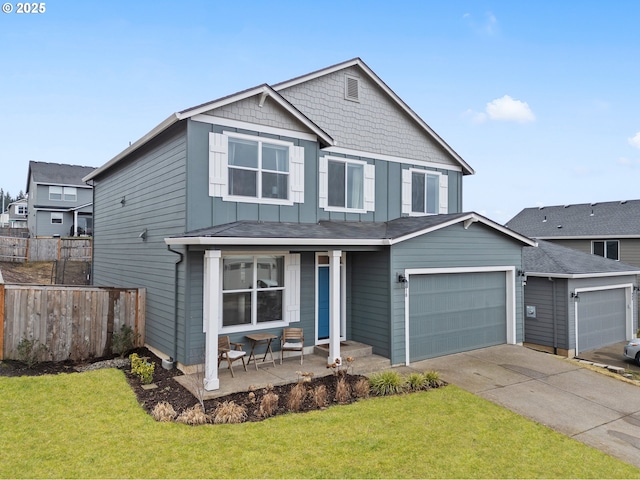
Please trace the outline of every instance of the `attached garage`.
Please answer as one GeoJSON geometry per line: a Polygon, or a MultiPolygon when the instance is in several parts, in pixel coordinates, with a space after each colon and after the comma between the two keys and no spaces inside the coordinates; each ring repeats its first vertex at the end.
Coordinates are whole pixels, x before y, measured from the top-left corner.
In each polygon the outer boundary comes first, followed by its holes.
{"type": "Polygon", "coordinates": [[[485,267],[473,269],[407,269],[408,279],[407,313],[408,351],[408,363],[426,359],[506,343],[515,343],[514,333],[515,329],[515,290],[514,285],[515,269],[502,267],[485,267]]]}
{"type": "Polygon", "coordinates": [[[631,339],[637,327],[634,321],[636,308],[634,290],[636,283],[637,268],[623,263],[584,253],[544,241],[538,241],[538,247],[526,247],[522,258],[527,280],[524,291],[525,307],[525,343],[535,348],[570,357],[578,356],[580,353],[631,339]]]}

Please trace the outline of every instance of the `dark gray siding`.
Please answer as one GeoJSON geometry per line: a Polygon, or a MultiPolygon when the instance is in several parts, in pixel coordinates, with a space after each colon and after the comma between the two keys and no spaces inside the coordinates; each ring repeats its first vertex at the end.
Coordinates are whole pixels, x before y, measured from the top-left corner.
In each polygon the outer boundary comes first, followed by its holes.
{"type": "Polygon", "coordinates": [[[566,279],[553,279],[534,277],[528,277],[524,292],[524,305],[536,307],[536,318],[527,317],[525,312],[525,329],[524,342],[563,349],[569,349],[568,332],[568,292],[566,279]]]}
{"type": "MultiPolygon", "coordinates": [[[[392,247],[391,252],[391,267],[388,278],[391,286],[391,360],[393,364],[405,362],[405,290],[397,283],[397,273],[410,268],[438,268],[500,266],[514,266],[517,270],[522,266],[522,244],[482,224],[472,224],[467,230],[459,223],[449,227],[403,242],[392,247]]],[[[516,277],[516,342],[523,342],[523,319],[522,304],[523,296],[521,279],[516,277]]]]}
{"type": "Polygon", "coordinates": [[[360,342],[373,346],[374,354],[390,357],[390,317],[389,256],[389,250],[379,252],[349,252],[347,256],[349,276],[349,304],[350,316],[348,338],[360,342]]]}
{"type": "MultiPolygon", "coordinates": [[[[168,251],[163,239],[169,236],[183,233],[185,228],[186,156],[186,136],[184,124],[178,124],[110,171],[108,176],[96,178],[94,184],[94,247],[93,284],[129,287],[143,287],[147,288],[146,343],[169,355],[174,355],[174,293],[175,263],[179,257],[168,251]],[[144,241],[140,235],[146,229],[148,237],[144,241]]],[[[180,289],[178,301],[178,318],[184,319],[184,289],[180,289]]],[[[180,269],[179,283],[184,286],[185,269],[183,264],[180,269]]],[[[179,331],[184,331],[184,325],[179,326],[179,331]]]]}

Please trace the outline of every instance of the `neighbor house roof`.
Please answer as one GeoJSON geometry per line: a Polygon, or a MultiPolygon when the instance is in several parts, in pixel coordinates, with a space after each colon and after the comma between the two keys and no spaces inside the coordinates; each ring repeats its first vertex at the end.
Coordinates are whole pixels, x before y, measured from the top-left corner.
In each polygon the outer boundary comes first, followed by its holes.
{"type": "Polygon", "coordinates": [[[91,173],[96,167],[71,165],[65,164],[30,161],[27,182],[27,193],[29,190],[30,179],[36,183],[52,185],[70,186],[90,188],[82,179],[91,173]]]}
{"type": "Polygon", "coordinates": [[[538,239],[537,247],[524,247],[523,252],[523,269],[527,275],[534,276],[564,278],[580,278],[602,276],[639,275],[640,270],[636,267],[613,260],[582,252],[553,243],[538,239]]]}
{"type": "Polygon", "coordinates": [[[107,170],[178,122],[247,98],[260,95],[260,103],[268,97],[272,99],[308,128],[310,132],[316,135],[323,146],[332,146],[335,142],[332,137],[282,96],[278,92],[294,85],[353,66],[357,66],[367,75],[412,119],[447,152],[459,163],[464,174],[475,174],[474,170],[404,102],[358,57],[344,62],[271,86],[264,84],[251,88],[174,113],[142,137],[99,168],[84,177],[84,181],[88,181],[100,175],[107,170]]]}
{"type": "Polygon", "coordinates": [[[477,222],[499,231],[526,245],[535,245],[534,241],[509,230],[474,212],[417,217],[404,217],[385,222],[321,221],[317,223],[303,223],[240,221],[194,231],[178,236],[164,239],[168,245],[328,245],[378,246],[391,245],[462,222],[466,229],[477,222]]]}
{"type": "Polygon", "coordinates": [[[507,227],[527,236],[545,239],[611,238],[626,238],[640,237],[640,200],[623,201],[543,207],[526,208],[505,224],[507,227]]]}

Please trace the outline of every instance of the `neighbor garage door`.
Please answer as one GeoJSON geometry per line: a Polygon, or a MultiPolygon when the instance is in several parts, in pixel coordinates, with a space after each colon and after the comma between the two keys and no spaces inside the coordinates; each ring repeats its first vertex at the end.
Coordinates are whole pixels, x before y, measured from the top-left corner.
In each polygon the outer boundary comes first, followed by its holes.
{"type": "Polygon", "coordinates": [[[590,350],[626,340],[626,288],[617,288],[607,290],[591,291],[584,291],[579,293],[578,312],[578,348],[580,352],[590,350]]]}
{"type": "Polygon", "coordinates": [[[411,362],[420,360],[499,344],[506,343],[506,276],[504,271],[486,272],[416,275],[411,275],[409,283],[409,339],[410,345],[409,356],[411,362]]]}

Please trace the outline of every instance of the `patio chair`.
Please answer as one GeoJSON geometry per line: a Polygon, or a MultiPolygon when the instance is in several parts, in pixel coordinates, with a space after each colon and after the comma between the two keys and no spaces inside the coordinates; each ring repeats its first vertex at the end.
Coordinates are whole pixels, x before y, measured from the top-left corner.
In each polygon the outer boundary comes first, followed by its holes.
{"type": "Polygon", "coordinates": [[[235,373],[233,372],[232,363],[237,360],[242,360],[244,370],[247,371],[246,364],[244,358],[246,356],[246,352],[242,350],[242,343],[230,342],[229,336],[220,336],[218,346],[218,369],[223,359],[227,361],[229,369],[233,378],[235,373]],[[235,349],[230,349],[232,345],[235,349]]]}
{"type": "Polygon", "coordinates": [[[284,328],[283,333],[281,339],[280,362],[281,365],[283,360],[284,351],[300,351],[301,354],[300,359],[301,366],[303,363],[303,353],[304,343],[303,328],[284,328]]]}

